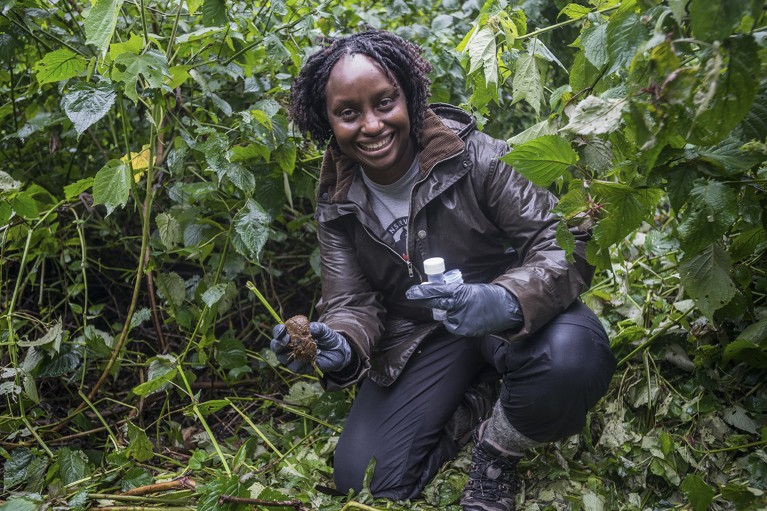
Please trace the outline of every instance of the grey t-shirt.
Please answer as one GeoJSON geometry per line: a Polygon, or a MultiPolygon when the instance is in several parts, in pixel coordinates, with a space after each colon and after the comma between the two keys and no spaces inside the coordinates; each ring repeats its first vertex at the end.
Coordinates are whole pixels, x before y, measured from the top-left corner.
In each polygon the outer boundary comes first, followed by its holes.
{"type": "Polygon", "coordinates": [[[407,250],[406,244],[407,238],[407,221],[409,213],[409,204],[411,193],[417,179],[419,168],[417,154],[410,168],[398,181],[388,185],[382,185],[372,181],[361,171],[364,182],[370,192],[369,196],[372,208],[384,228],[394,239],[395,244],[394,249],[405,258],[407,250]]]}

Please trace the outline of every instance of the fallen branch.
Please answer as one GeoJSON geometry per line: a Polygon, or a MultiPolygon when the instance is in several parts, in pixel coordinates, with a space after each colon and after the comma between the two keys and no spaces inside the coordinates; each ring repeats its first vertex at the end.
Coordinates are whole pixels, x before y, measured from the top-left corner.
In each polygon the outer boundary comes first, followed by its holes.
{"type": "Polygon", "coordinates": [[[266,506],[275,507],[292,507],[299,511],[308,511],[308,509],[304,504],[304,503],[298,500],[284,501],[272,501],[261,499],[257,499],[225,495],[221,495],[218,500],[218,505],[220,506],[226,503],[230,503],[266,506]]]}
{"type": "Polygon", "coordinates": [[[148,494],[174,490],[195,489],[196,485],[195,480],[186,476],[184,476],[173,480],[151,484],[134,488],[130,490],[123,492],[122,495],[135,496],[147,495],[148,494]]]}

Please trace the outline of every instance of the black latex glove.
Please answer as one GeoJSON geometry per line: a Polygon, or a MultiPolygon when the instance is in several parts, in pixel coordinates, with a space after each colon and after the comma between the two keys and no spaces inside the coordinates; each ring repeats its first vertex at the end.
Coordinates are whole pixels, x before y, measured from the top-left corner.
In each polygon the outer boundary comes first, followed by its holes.
{"type": "Polygon", "coordinates": [[[518,301],[514,295],[499,285],[487,284],[425,284],[413,286],[407,290],[406,297],[426,307],[445,310],[448,314],[443,323],[449,332],[468,337],[477,337],[519,328],[523,323],[523,317],[518,301]]]}
{"type": "MultiPolygon", "coordinates": [[[[323,372],[339,371],[348,365],[352,357],[351,347],[346,339],[340,334],[323,323],[317,322],[310,322],[310,332],[317,345],[317,354],[315,362],[318,369],[323,372]]],[[[293,372],[301,374],[311,373],[313,369],[311,363],[291,358],[289,347],[290,337],[284,324],[278,324],[273,329],[273,338],[269,346],[280,362],[293,372]]]]}

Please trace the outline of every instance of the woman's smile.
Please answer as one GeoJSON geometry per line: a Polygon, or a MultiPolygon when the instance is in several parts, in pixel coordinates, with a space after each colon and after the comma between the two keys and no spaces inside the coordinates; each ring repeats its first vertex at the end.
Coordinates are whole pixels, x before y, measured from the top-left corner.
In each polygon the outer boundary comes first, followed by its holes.
{"type": "Polygon", "coordinates": [[[336,141],[342,153],[359,163],[363,170],[370,179],[381,184],[390,184],[397,181],[410,167],[416,154],[416,144],[410,134],[410,121],[404,92],[394,78],[389,76],[368,56],[361,54],[353,54],[342,57],[331,70],[326,87],[326,108],[328,119],[336,141]]]}

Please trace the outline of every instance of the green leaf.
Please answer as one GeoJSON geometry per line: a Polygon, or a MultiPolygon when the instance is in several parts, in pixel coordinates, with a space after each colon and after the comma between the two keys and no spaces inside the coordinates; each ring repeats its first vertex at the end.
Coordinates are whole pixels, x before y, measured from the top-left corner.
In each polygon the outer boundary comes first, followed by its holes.
{"type": "Polygon", "coordinates": [[[123,53],[115,60],[111,75],[112,81],[119,81],[125,83],[125,95],[131,99],[136,103],[138,100],[138,94],[136,88],[139,78],[143,77],[147,84],[148,88],[160,88],[166,76],[170,76],[168,71],[166,55],[156,50],[152,49],[141,55],[137,55],[130,53],[123,53]]]}
{"type": "Polygon", "coordinates": [[[108,81],[102,81],[95,85],[82,81],[78,81],[72,85],[62,99],[61,105],[79,135],[106,115],[114,104],[116,97],[116,92],[112,83],[108,81]]]}
{"type": "Polygon", "coordinates": [[[0,511],[38,511],[45,507],[39,502],[31,499],[31,497],[12,497],[1,505],[0,506],[0,511]]]}
{"type": "Polygon", "coordinates": [[[220,179],[228,178],[237,188],[249,194],[252,193],[255,187],[255,178],[252,171],[237,163],[230,161],[228,155],[228,147],[229,143],[227,137],[219,133],[209,133],[208,139],[197,145],[197,149],[204,153],[207,163],[220,179]]]}
{"type": "Polygon", "coordinates": [[[572,257],[575,247],[575,239],[573,234],[564,221],[560,221],[557,225],[556,232],[556,236],[557,244],[564,250],[569,260],[572,262],[572,257]]]}
{"type": "Polygon", "coordinates": [[[602,205],[606,216],[599,221],[594,229],[594,241],[602,248],[607,248],[621,240],[641,225],[643,221],[651,217],[663,194],[662,190],[654,188],[640,187],[635,187],[624,184],[601,181],[594,181],[589,185],[597,202],[602,205]]]}
{"type": "Polygon", "coordinates": [[[81,179],[75,182],[65,186],[63,191],[66,199],[70,201],[92,187],[94,182],[94,178],[91,177],[87,178],[81,179]]]}
{"type": "Polygon", "coordinates": [[[91,472],[91,468],[89,465],[87,456],[80,450],[74,450],[67,447],[63,447],[58,450],[58,456],[59,474],[64,485],[68,485],[86,478],[91,472]]]}
{"type": "Polygon", "coordinates": [[[205,291],[202,295],[202,301],[209,307],[213,307],[226,293],[227,288],[228,284],[216,284],[205,291]]]}
{"type": "Polygon", "coordinates": [[[167,371],[133,388],[133,393],[141,397],[145,397],[152,393],[160,390],[166,386],[177,375],[177,368],[172,368],[167,371]]]}
{"type": "Polygon", "coordinates": [[[134,33],[131,32],[129,40],[123,43],[118,43],[110,44],[108,54],[111,60],[113,61],[123,53],[140,54],[144,46],[144,41],[142,37],[134,33]]]}
{"type": "Polygon", "coordinates": [[[744,362],[751,367],[762,368],[767,368],[767,318],[750,325],[738,336],[736,340],[728,344],[725,348],[722,357],[722,362],[725,364],[731,360],[735,360],[744,362]]]}
{"type": "Polygon", "coordinates": [[[117,207],[123,207],[127,202],[130,194],[132,177],[131,172],[127,164],[120,160],[115,159],[109,161],[103,168],[98,171],[94,179],[93,192],[94,205],[99,204],[103,204],[107,207],[107,216],[117,207]]]}
{"type": "Polygon", "coordinates": [[[515,103],[523,99],[529,103],[537,113],[539,112],[543,96],[543,87],[540,73],[538,69],[535,56],[529,53],[522,53],[517,61],[517,64],[512,83],[513,91],[513,102],[515,103]]]}
{"type": "Polygon", "coordinates": [[[31,450],[24,447],[13,449],[10,457],[5,461],[3,471],[3,483],[5,489],[10,489],[27,480],[29,468],[35,456],[31,450]]]}
{"type": "Polygon", "coordinates": [[[482,68],[486,84],[498,84],[498,78],[497,48],[495,38],[495,32],[489,27],[486,26],[481,28],[471,37],[465,50],[469,54],[470,62],[469,75],[482,68]]]}
{"type": "Polygon", "coordinates": [[[232,243],[236,251],[251,261],[259,261],[260,253],[268,238],[268,228],[271,218],[255,200],[249,199],[244,206],[235,216],[233,220],[235,229],[232,238],[232,243]]]}
{"type": "Polygon", "coordinates": [[[706,316],[712,318],[715,311],[723,307],[735,296],[736,288],[730,276],[731,266],[729,256],[717,242],[710,245],[704,250],[690,258],[680,265],[680,278],[688,294],[695,300],[697,305],[706,316]]]}
{"type": "Polygon", "coordinates": [[[565,6],[560,12],[559,17],[564,15],[571,19],[579,19],[584,17],[591,13],[591,9],[588,7],[572,3],[565,6]]]}
{"type": "Polygon", "coordinates": [[[17,215],[29,220],[35,220],[39,218],[39,209],[35,200],[28,192],[19,192],[10,202],[10,206],[17,215]]]}
{"type": "Polygon", "coordinates": [[[197,511],[219,511],[221,507],[218,502],[221,495],[226,495],[244,497],[249,497],[250,493],[247,486],[240,481],[240,477],[236,475],[228,476],[222,475],[216,479],[201,485],[197,486],[196,492],[199,496],[199,500],[197,506],[197,511]]]}
{"type": "Polygon", "coordinates": [[[283,172],[285,172],[289,175],[292,175],[295,165],[297,153],[296,145],[292,141],[288,143],[280,145],[272,154],[283,172]]]}
{"type": "Polygon", "coordinates": [[[507,143],[512,146],[516,145],[520,145],[542,136],[547,135],[555,135],[558,130],[556,120],[548,118],[530,127],[507,140],[507,143]]]}
{"type": "Polygon", "coordinates": [[[738,217],[737,195],[734,189],[727,185],[716,181],[698,181],[690,193],[690,204],[683,220],[679,226],[679,235],[685,252],[693,254],[709,244],[719,240],[733,225],[738,217]]]}
{"type": "Polygon", "coordinates": [[[132,422],[128,421],[127,424],[127,434],[129,442],[129,447],[130,455],[139,462],[147,461],[154,457],[153,446],[146,434],[144,430],[133,424],[132,422]]]}
{"type": "Polygon", "coordinates": [[[82,354],[84,350],[79,346],[75,346],[65,343],[61,348],[59,353],[49,360],[41,365],[39,370],[37,376],[41,378],[53,378],[65,375],[71,373],[80,367],[82,359],[82,354]]]}
{"type": "Polygon", "coordinates": [[[680,488],[685,494],[694,511],[707,511],[716,493],[700,476],[692,474],[684,478],[680,488]]]}
{"type": "Polygon", "coordinates": [[[224,25],[228,21],[226,4],[226,0],[204,0],[202,11],[203,24],[206,26],[217,26],[224,25]]]}
{"type": "Polygon", "coordinates": [[[592,135],[609,133],[616,130],[620,126],[622,109],[625,104],[625,100],[609,99],[604,99],[594,96],[589,96],[577,105],[569,115],[569,123],[561,129],[582,135],[592,135]]]}
{"type": "Polygon", "coordinates": [[[632,12],[617,13],[608,23],[607,28],[607,50],[610,57],[611,65],[608,74],[624,69],[628,69],[630,66],[638,49],[649,39],[649,29],[641,20],[639,15],[632,12]]]}
{"type": "Polygon", "coordinates": [[[690,23],[693,35],[697,38],[706,41],[723,40],[731,34],[749,8],[750,0],[728,0],[724,1],[692,0],[689,7],[690,23]]]}
{"type": "Polygon", "coordinates": [[[236,338],[227,336],[222,339],[217,346],[215,358],[222,368],[229,369],[240,367],[247,364],[247,357],[245,349],[242,343],[238,340],[236,338]]]}
{"type": "Polygon", "coordinates": [[[86,43],[94,45],[98,49],[101,56],[105,56],[116,25],[120,10],[124,0],[95,0],[85,21],[86,43]]]}
{"type": "Polygon", "coordinates": [[[50,349],[53,351],[58,352],[63,338],[63,330],[61,321],[57,320],[45,334],[33,341],[29,341],[21,340],[17,341],[18,345],[23,347],[40,346],[45,346],[51,344],[50,349]]]}
{"type": "Polygon", "coordinates": [[[160,213],[155,218],[161,242],[168,249],[172,249],[182,241],[182,230],[181,225],[174,215],[166,213],[160,213]]]}
{"type": "Polygon", "coordinates": [[[36,77],[40,85],[69,79],[82,73],[87,68],[87,61],[81,56],[65,48],[63,48],[46,54],[44,58],[36,62],[33,68],[36,73],[36,77]]]}
{"type": "Polygon", "coordinates": [[[197,407],[197,409],[202,416],[207,416],[220,410],[230,405],[229,401],[225,399],[218,399],[216,400],[211,400],[200,403],[197,407]]]}
{"type": "Polygon", "coordinates": [[[714,94],[711,98],[711,102],[702,104],[693,121],[688,138],[690,142],[699,145],[715,145],[724,139],[744,118],[749,111],[756,96],[759,80],[759,68],[753,64],[759,61],[758,48],[752,36],[741,36],[727,41],[726,47],[729,55],[729,61],[726,71],[707,78],[717,80],[711,84],[714,94]]]}
{"type": "Polygon", "coordinates": [[[607,35],[607,24],[603,23],[584,30],[581,36],[581,42],[583,46],[585,56],[591,64],[600,69],[607,65],[610,57],[608,52],[607,35]]]}
{"type": "Polygon", "coordinates": [[[180,307],[184,302],[186,294],[186,286],[184,280],[176,272],[163,273],[161,272],[157,274],[158,286],[158,295],[169,302],[175,307],[180,307]]]}
{"type": "Polygon", "coordinates": [[[509,164],[528,179],[539,186],[546,187],[565,173],[569,166],[575,164],[578,159],[577,153],[573,150],[568,141],[558,135],[547,135],[530,141],[517,147],[509,153],[499,159],[509,164]]]}

